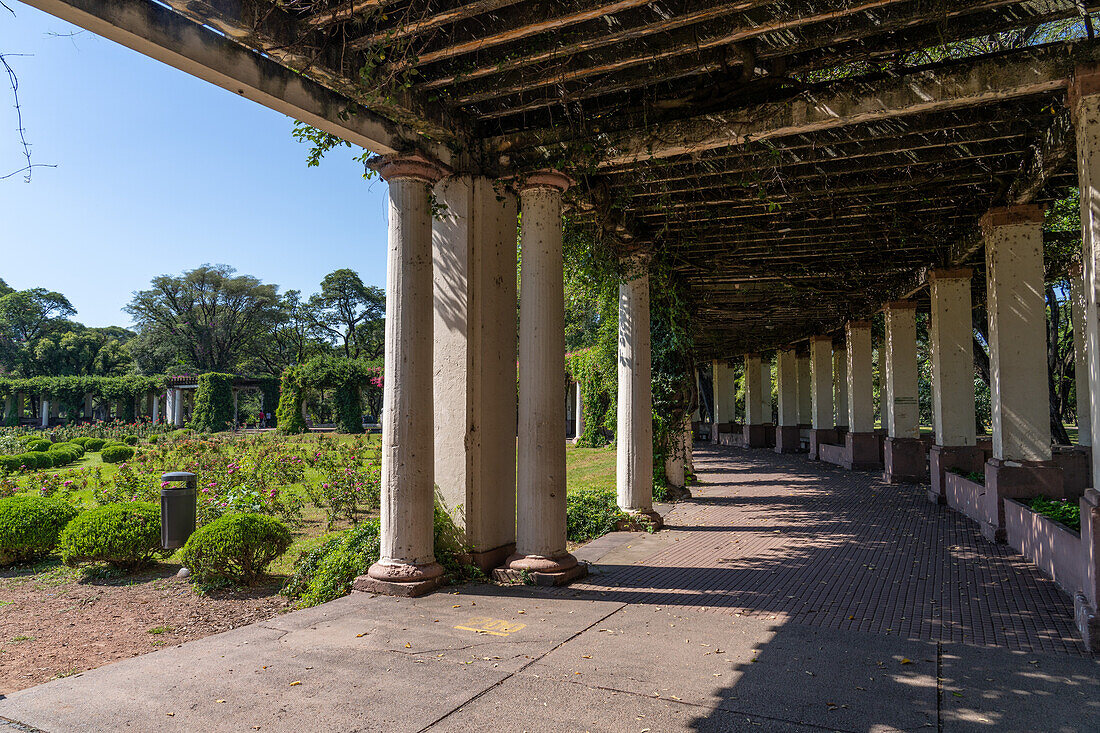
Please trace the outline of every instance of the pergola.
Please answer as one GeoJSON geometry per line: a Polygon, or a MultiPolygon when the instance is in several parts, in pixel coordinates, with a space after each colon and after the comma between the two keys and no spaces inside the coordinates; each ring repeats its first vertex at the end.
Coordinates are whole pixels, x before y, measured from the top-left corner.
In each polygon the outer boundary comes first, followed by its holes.
{"type": "MultiPolygon", "coordinates": [[[[762,414],[759,352],[779,350],[780,419],[775,442],[808,418],[812,457],[842,446],[850,464],[863,465],[872,449],[870,316],[886,306],[886,475],[906,479],[918,469],[913,303],[916,294],[933,312],[938,465],[975,459],[970,318],[973,293],[988,301],[994,401],[990,486],[1056,489],[1047,411],[1042,298],[1042,206],[1074,183],[1081,185],[1084,237],[1082,307],[1087,309],[1090,383],[1100,390],[1100,353],[1092,245],[1099,199],[1091,184],[1100,138],[1100,42],[1092,41],[1091,3],[1072,0],[434,0],[26,0],[31,4],[374,152],[371,165],[390,185],[390,239],[383,464],[383,559],[358,586],[397,594],[421,592],[439,581],[431,550],[432,481],[463,516],[478,561],[561,581],[577,571],[565,545],[561,214],[622,260],[619,385],[619,497],[622,508],[652,517],[647,257],[659,256],[683,277],[696,306],[697,358],[724,360],[747,354],[749,406],[744,437],[771,420],[762,414]],[[522,209],[518,493],[512,489],[515,393],[515,229],[517,208],[522,209]],[[844,371],[846,430],[836,431],[832,384],[833,366],[844,371]],[[1076,20],[1074,33],[1052,33],[1049,24],[1076,20]],[[797,341],[810,343],[805,368],[794,350],[797,341]],[[446,214],[433,223],[434,202],[446,203],[446,214]]],[[[983,520],[998,531],[995,504],[983,520]]]]}

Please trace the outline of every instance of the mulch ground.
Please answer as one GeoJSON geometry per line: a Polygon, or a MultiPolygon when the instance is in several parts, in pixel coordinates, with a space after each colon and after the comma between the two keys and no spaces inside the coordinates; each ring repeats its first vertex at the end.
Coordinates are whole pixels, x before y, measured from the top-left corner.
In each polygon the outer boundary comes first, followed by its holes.
{"type": "Polygon", "coordinates": [[[278,594],[281,578],[253,588],[196,592],[188,581],[174,577],[180,566],[162,564],[137,575],[100,578],[82,578],[78,572],[56,564],[26,569],[10,569],[0,573],[0,695],[155,650],[163,646],[179,644],[257,621],[269,619],[290,607],[290,601],[278,594]]]}

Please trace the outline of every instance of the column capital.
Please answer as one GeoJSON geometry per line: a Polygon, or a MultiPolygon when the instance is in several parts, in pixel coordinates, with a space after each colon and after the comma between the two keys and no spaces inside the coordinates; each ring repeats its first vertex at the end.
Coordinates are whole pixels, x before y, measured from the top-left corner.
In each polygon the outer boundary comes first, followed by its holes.
{"type": "Polygon", "coordinates": [[[936,268],[929,271],[928,276],[928,281],[954,279],[961,280],[965,279],[968,280],[972,278],[974,269],[966,267],[960,267],[958,268],[936,268]]]}
{"type": "Polygon", "coordinates": [[[545,169],[530,173],[516,181],[515,187],[518,192],[522,192],[533,189],[551,189],[563,193],[573,185],[574,181],[567,175],[555,169],[545,169]]]}
{"type": "Polygon", "coordinates": [[[845,330],[868,329],[872,328],[872,322],[869,320],[854,320],[846,322],[845,326],[845,330]]]}
{"type": "Polygon", "coordinates": [[[1072,115],[1083,97],[1100,95],[1100,64],[1078,64],[1075,69],[1073,77],[1068,87],[1066,103],[1072,115]]]}
{"type": "Polygon", "coordinates": [[[888,311],[891,310],[915,310],[917,306],[915,301],[899,300],[897,301],[891,301],[884,304],[884,310],[888,311]]]}
{"type": "Polygon", "coordinates": [[[980,224],[983,234],[988,234],[991,229],[1004,226],[1035,224],[1040,224],[1044,221],[1045,207],[1038,204],[1023,204],[1012,206],[990,208],[980,220],[980,224]]]}
{"type": "Polygon", "coordinates": [[[833,340],[833,336],[827,335],[815,335],[810,338],[810,343],[816,343],[826,341],[832,344],[833,340]]]}
{"type": "Polygon", "coordinates": [[[619,261],[624,275],[641,274],[645,274],[653,257],[652,251],[648,249],[636,249],[620,254],[619,261]]]}
{"type": "Polygon", "coordinates": [[[374,156],[366,161],[367,168],[377,172],[384,181],[407,179],[419,180],[429,184],[434,184],[447,175],[449,170],[446,166],[419,153],[412,154],[397,154],[374,156]]]}

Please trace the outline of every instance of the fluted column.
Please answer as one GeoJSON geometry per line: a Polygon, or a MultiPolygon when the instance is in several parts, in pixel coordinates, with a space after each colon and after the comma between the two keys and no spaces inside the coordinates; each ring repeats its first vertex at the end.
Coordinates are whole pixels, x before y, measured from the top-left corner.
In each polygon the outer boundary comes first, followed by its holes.
{"type": "Polygon", "coordinates": [[[579,381],[574,384],[574,403],[575,408],[573,417],[574,423],[574,442],[579,441],[584,431],[585,426],[584,421],[583,392],[583,384],[579,381]]]}
{"type": "Polygon", "coordinates": [[[356,584],[355,588],[377,592],[411,595],[425,592],[442,582],[442,567],[435,562],[433,540],[434,483],[433,388],[433,294],[431,188],[445,172],[437,165],[423,157],[394,155],[375,158],[369,163],[389,185],[388,245],[381,467],[381,557],[356,584]]]}
{"type": "Polygon", "coordinates": [[[660,515],[653,511],[652,503],[653,483],[653,431],[649,279],[648,274],[649,254],[637,254],[624,259],[623,278],[619,285],[618,346],[617,455],[617,503],[622,510],[660,525],[660,515]]]}
{"type": "Polygon", "coordinates": [[[546,171],[528,177],[519,187],[522,218],[519,371],[519,429],[517,517],[517,552],[508,560],[511,569],[553,573],[567,572],[578,564],[566,548],[565,426],[561,402],[563,383],[564,325],[562,230],[562,195],[571,181],[558,171],[546,171]]]}

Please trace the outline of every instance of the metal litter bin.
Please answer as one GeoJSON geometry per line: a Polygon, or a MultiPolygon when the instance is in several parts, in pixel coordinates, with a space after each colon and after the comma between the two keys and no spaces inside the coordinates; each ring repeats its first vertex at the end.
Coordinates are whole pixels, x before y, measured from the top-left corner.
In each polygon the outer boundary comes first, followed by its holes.
{"type": "Polygon", "coordinates": [[[197,503],[197,478],[195,474],[184,472],[173,472],[162,475],[161,503],[161,546],[166,549],[176,549],[183,546],[196,527],[197,503]]]}

